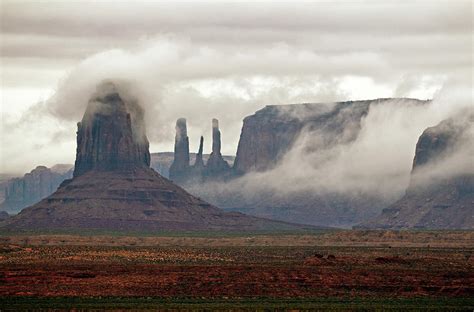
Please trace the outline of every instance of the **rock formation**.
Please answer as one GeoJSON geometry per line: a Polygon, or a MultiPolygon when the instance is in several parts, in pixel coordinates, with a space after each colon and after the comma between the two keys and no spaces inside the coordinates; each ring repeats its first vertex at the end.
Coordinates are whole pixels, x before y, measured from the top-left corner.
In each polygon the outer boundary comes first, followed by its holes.
{"type": "MultiPolygon", "coordinates": [[[[429,102],[412,99],[377,99],[373,100],[312,104],[270,105],[245,118],[243,125],[233,169],[234,177],[246,175],[254,171],[266,171],[276,167],[304,131],[309,131],[318,138],[311,147],[313,153],[343,144],[350,144],[358,137],[364,118],[375,105],[396,104],[400,101],[408,105],[424,105],[429,102]]],[[[201,185],[186,186],[189,191],[222,208],[264,217],[292,222],[326,226],[349,227],[378,215],[384,207],[392,203],[386,199],[365,194],[317,193],[313,191],[293,192],[256,191],[243,193],[237,188],[226,188],[221,185],[201,185]]],[[[266,183],[261,178],[257,183],[266,183]]]]}
{"type": "Polygon", "coordinates": [[[50,169],[44,166],[38,166],[29,173],[27,173],[21,178],[15,178],[8,181],[5,186],[5,200],[0,206],[0,210],[4,210],[13,213],[17,213],[22,209],[38,202],[52,193],[56,190],[62,181],[71,177],[72,175],[72,166],[68,165],[62,165],[60,168],[58,165],[50,169]]]}
{"type": "Polygon", "coordinates": [[[200,142],[198,152],[196,155],[194,166],[194,168],[204,168],[203,151],[203,147],[204,139],[202,135],[200,138],[200,142]]]}
{"type": "Polygon", "coordinates": [[[178,183],[184,183],[188,177],[190,172],[189,155],[189,139],[187,135],[187,127],[185,118],[179,118],[176,123],[176,131],[174,153],[174,160],[171,166],[169,171],[170,175],[170,179],[178,183]]]}
{"type": "Polygon", "coordinates": [[[207,180],[221,180],[230,177],[231,171],[230,167],[221,152],[221,135],[217,118],[212,120],[212,140],[213,138],[212,152],[204,165],[203,148],[203,144],[204,138],[201,136],[199,149],[193,166],[189,166],[189,140],[187,136],[186,125],[186,120],[182,118],[177,120],[176,129],[174,160],[170,168],[170,179],[183,186],[198,183],[207,180]]]}
{"type": "Polygon", "coordinates": [[[243,124],[233,170],[239,175],[254,171],[265,171],[273,168],[292,147],[303,130],[307,130],[320,132],[322,140],[321,145],[328,146],[332,144],[349,142],[357,137],[362,118],[366,116],[371,105],[375,105],[393,99],[379,99],[377,100],[340,102],[336,103],[314,104],[270,105],[245,118],[243,124]]]}
{"type": "Polygon", "coordinates": [[[77,146],[74,177],[79,176],[90,170],[126,170],[139,166],[149,167],[150,163],[150,155],[148,149],[148,142],[143,124],[143,109],[133,100],[129,100],[126,105],[112,83],[104,83],[90,101],[82,121],[78,123],[77,138],[77,146]]]}
{"type": "Polygon", "coordinates": [[[202,135],[200,138],[200,142],[198,152],[195,157],[195,161],[193,166],[192,169],[192,174],[193,178],[197,180],[196,182],[197,182],[201,181],[204,173],[205,167],[203,155],[203,147],[204,139],[202,135]]]}
{"type": "Polygon", "coordinates": [[[221,134],[219,128],[219,124],[217,119],[212,119],[212,140],[213,138],[212,147],[212,151],[208,160],[204,172],[204,177],[214,179],[219,178],[225,178],[230,172],[230,167],[227,162],[223,158],[221,151],[221,134]]]}
{"type": "MultiPolygon", "coordinates": [[[[174,160],[174,152],[159,152],[157,153],[151,153],[151,159],[150,166],[161,175],[169,179],[169,170],[174,160]]],[[[191,152],[189,154],[190,162],[194,166],[191,166],[191,172],[195,168],[200,170],[194,170],[200,172],[202,176],[203,167],[209,158],[210,154],[202,154],[202,168],[199,169],[201,161],[197,159],[198,154],[191,152]]],[[[231,167],[234,162],[236,156],[224,155],[223,156],[224,159],[231,167]]]]}
{"type": "Polygon", "coordinates": [[[375,218],[358,226],[362,228],[423,228],[446,229],[474,229],[474,163],[472,156],[474,151],[472,147],[474,116],[468,114],[462,118],[457,118],[445,120],[436,126],[426,129],[420,137],[416,146],[416,151],[413,164],[410,184],[404,197],[389,207],[383,210],[381,214],[375,218]],[[472,157],[467,160],[467,167],[462,168],[460,172],[450,172],[451,168],[449,161],[450,157],[455,166],[462,166],[462,158],[472,157]],[[464,153],[459,153],[459,148],[464,148],[464,153]],[[452,156],[457,154],[457,158],[452,156]]]}
{"type": "Polygon", "coordinates": [[[291,117],[281,111],[279,106],[268,106],[258,111],[253,115],[249,116],[244,119],[236,156],[236,160],[233,169],[238,174],[244,174],[253,171],[264,171],[273,167],[285,152],[289,150],[303,126],[301,122],[296,118],[291,117]]]}
{"type": "Polygon", "coordinates": [[[225,212],[192,195],[161,176],[149,167],[150,158],[143,120],[143,112],[136,102],[113,83],[105,83],[98,86],[97,93],[92,96],[83,119],[78,126],[77,141],[76,166],[73,178],[62,183],[56,192],[34,205],[24,209],[17,215],[4,222],[3,226],[10,230],[55,229],[67,230],[72,229],[98,229],[134,231],[207,230],[241,231],[246,230],[267,230],[271,228],[295,229],[299,226],[246,216],[240,213],[231,213],[225,212]]]}

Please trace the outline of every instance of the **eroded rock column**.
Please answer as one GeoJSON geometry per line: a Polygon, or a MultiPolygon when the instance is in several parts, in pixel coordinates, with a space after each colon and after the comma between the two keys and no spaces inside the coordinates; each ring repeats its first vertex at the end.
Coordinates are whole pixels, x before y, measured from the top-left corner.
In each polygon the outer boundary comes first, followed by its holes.
{"type": "Polygon", "coordinates": [[[189,139],[187,135],[187,127],[185,118],[179,118],[176,123],[176,131],[174,153],[174,160],[170,168],[170,179],[173,180],[180,181],[186,178],[190,168],[189,161],[189,139]]]}

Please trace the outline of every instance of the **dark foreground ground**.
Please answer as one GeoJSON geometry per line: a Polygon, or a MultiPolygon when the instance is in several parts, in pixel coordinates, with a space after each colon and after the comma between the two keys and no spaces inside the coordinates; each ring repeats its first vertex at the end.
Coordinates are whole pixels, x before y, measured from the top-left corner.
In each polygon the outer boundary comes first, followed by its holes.
{"type": "Polygon", "coordinates": [[[0,237],[0,310],[13,310],[51,308],[62,309],[107,309],[119,311],[131,309],[210,309],[235,310],[275,308],[303,310],[309,309],[330,310],[474,310],[474,232],[399,232],[377,231],[331,231],[311,234],[236,235],[150,236],[22,235],[0,237]]]}

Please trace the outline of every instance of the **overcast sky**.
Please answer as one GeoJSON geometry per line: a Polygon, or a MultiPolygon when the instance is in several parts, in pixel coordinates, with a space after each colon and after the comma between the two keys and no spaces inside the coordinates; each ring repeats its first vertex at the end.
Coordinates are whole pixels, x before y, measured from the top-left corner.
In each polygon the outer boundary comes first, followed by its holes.
{"type": "Polygon", "coordinates": [[[113,78],[132,80],[136,87],[135,92],[147,111],[147,126],[152,152],[173,150],[175,120],[180,117],[187,118],[192,151],[196,150],[200,134],[206,137],[206,150],[210,151],[210,124],[213,117],[220,118],[224,153],[235,154],[243,118],[268,104],[334,101],[386,97],[403,97],[432,98],[442,88],[454,80],[472,86],[472,26],[473,10],[471,1],[327,1],[274,3],[270,2],[163,2],[159,3],[130,1],[1,1],[1,157],[0,172],[25,172],[40,164],[50,166],[59,163],[73,163],[75,154],[75,128],[83,113],[92,88],[102,79],[113,78]]]}

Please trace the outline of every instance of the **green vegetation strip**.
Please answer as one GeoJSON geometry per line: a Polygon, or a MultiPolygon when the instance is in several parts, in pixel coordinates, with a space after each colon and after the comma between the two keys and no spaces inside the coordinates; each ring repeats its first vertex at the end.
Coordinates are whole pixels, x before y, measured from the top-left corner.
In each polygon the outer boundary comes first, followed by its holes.
{"type": "Polygon", "coordinates": [[[472,311],[474,307],[474,298],[352,298],[265,298],[231,299],[218,298],[214,299],[180,298],[165,299],[161,298],[121,297],[52,297],[48,298],[26,297],[0,297],[0,311],[38,310],[43,309],[124,309],[143,310],[161,308],[188,309],[250,309],[254,310],[275,309],[296,309],[303,310],[308,309],[326,311],[343,311],[347,310],[356,311],[438,311],[472,311]]]}

